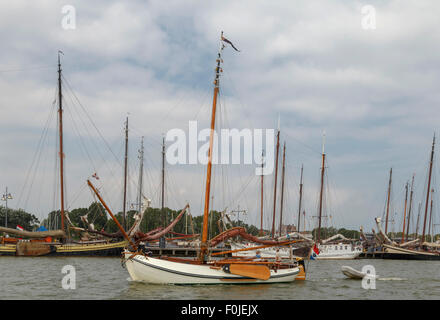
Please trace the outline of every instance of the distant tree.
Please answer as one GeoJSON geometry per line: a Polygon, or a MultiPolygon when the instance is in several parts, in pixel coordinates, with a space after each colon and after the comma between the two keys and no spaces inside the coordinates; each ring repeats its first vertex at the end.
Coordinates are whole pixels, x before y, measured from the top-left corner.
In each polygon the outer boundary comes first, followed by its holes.
{"type": "MultiPolygon", "coordinates": [[[[21,209],[15,210],[17,209],[13,209],[7,208],[7,221],[8,219],[7,227],[15,229],[19,225],[29,232],[37,228],[39,224],[39,220],[36,216],[25,211],[21,209]]],[[[0,205],[0,225],[4,226],[4,224],[6,213],[6,208],[0,205]]]]}

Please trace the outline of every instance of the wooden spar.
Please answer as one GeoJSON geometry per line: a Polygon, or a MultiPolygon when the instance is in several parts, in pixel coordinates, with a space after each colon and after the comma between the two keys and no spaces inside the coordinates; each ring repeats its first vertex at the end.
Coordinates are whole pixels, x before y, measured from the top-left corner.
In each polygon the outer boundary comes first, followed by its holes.
{"type": "Polygon", "coordinates": [[[94,192],[98,198],[109,214],[112,218],[124,237],[130,244],[135,251],[137,251],[137,247],[128,236],[124,229],[114,215],[105,202],[102,198],[97,190],[90,181],[91,180],[87,180],[87,182],[89,186],[94,192]]]}
{"type": "Polygon", "coordinates": [[[60,204],[61,226],[61,230],[65,231],[64,222],[64,214],[65,216],[64,209],[64,164],[63,141],[63,126],[62,115],[63,111],[62,104],[62,97],[61,72],[62,72],[60,60],[60,55],[61,51],[58,51],[58,91],[59,113],[59,144],[60,152],[59,150],[60,162],[60,197],[61,195],[60,204]]]}
{"type": "Polygon", "coordinates": [[[401,243],[404,243],[405,233],[406,214],[407,205],[408,191],[408,183],[407,181],[405,188],[405,202],[404,207],[403,224],[402,235],[401,239],[401,243]]]}
{"type": "Polygon", "coordinates": [[[319,210],[318,221],[318,229],[317,242],[320,243],[321,241],[320,232],[321,234],[321,228],[322,212],[323,192],[324,179],[325,165],[325,132],[323,136],[322,156],[321,178],[320,193],[319,210]]]}
{"type": "Polygon", "coordinates": [[[275,236],[275,226],[276,202],[277,182],[278,167],[279,147],[279,143],[280,131],[278,127],[277,137],[276,152],[275,169],[274,188],[274,193],[273,212],[272,231],[272,238],[276,237],[275,236]]]}
{"type": "Polygon", "coordinates": [[[128,167],[127,163],[128,159],[128,117],[126,118],[125,135],[125,147],[124,168],[124,180],[123,201],[123,224],[124,230],[127,230],[126,217],[126,206],[127,186],[127,171],[128,167]]]}
{"type": "Polygon", "coordinates": [[[425,241],[426,222],[428,209],[429,197],[431,181],[432,170],[434,153],[435,139],[435,133],[434,135],[432,145],[431,155],[430,160],[429,173],[428,180],[427,193],[425,207],[425,213],[424,218],[423,231],[422,236],[421,243],[424,243],[425,241]]]}
{"type": "Polygon", "coordinates": [[[263,160],[264,156],[264,151],[262,151],[262,155],[261,174],[261,193],[260,216],[260,236],[263,236],[263,215],[264,197],[263,191],[264,185],[264,179],[263,170],[264,164],[263,160]]]}
{"type": "Polygon", "coordinates": [[[209,211],[211,177],[212,163],[213,145],[215,125],[216,108],[217,104],[217,98],[219,90],[219,81],[221,69],[220,65],[222,61],[221,53],[224,47],[222,43],[218,53],[217,64],[215,71],[214,89],[211,119],[210,134],[207,169],[206,182],[205,199],[203,221],[202,237],[200,255],[200,259],[202,262],[205,261],[205,255],[206,257],[208,242],[207,244],[208,233],[209,211]]]}
{"type": "Polygon", "coordinates": [[[305,233],[306,229],[306,212],[307,211],[303,210],[303,223],[304,225],[303,230],[305,233]]]}
{"type": "Polygon", "coordinates": [[[406,241],[408,241],[409,231],[411,215],[412,211],[413,193],[414,180],[415,174],[413,174],[412,179],[410,195],[410,199],[408,213],[407,224],[406,237],[406,241]]]}
{"type": "MultiPolygon", "coordinates": [[[[303,179],[303,164],[301,167],[300,185],[299,205],[298,212],[298,219],[297,228],[298,232],[300,232],[300,228],[301,212],[302,199],[303,179]]],[[[304,222],[305,224],[305,221],[304,222]]]]}
{"type": "Polygon", "coordinates": [[[432,189],[431,192],[431,197],[430,210],[430,214],[428,230],[428,234],[430,234],[431,235],[430,240],[430,242],[433,242],[432,238],[431,227],[432,218],[433,204],[433,199],[434,189],[432,189]]]}
{"type": "Polygon", "coordinates": [[[283,152],[283,156],[282,175],[281,196],[280,213],[280,217],[279,234],[281,237],[282,231],[283,206],[284,194],[284,190],[285,172],[285,156],[286,148],[286,144],[284,141],[283,152]]]}
{"type": "Polygon", "coordinates": [[[418,214],[417,219],[416,226],[415,239],[419,238],[418,237],[419,224],[421,209],[422,204],[423,203],[419,202],[418,210],[418,214]]]}
{"type": "Polygon", "coordinates": [[[165,137],[163,137],[162,146],[162,173],[161,178],[162,176],[161,185],[161,212],[163,220],[163,225],[164,227],[167,223],[166,214],[165,216],[164,209],[164,201],[165,191],[164,193],[165,187],[165,137]]]}
{"type": "Polygon", "coordinates": [[[139,151],[140,164],[139,177],[139,183],[138,202],[138,211],[139,215],[142,215],[142,206],[143,186],[143,172],[144,152],[144,147],[143,140],[144,142],[144,138],[142,135],[141,140],[141,148],[139,151]]]}
{"type": "Polygon", "coordinates": [[[392,168],[390,168],[389,184],[388,188],[387,203],[386,217],[385,222],[385,234],[387,234],[388,228],[388,219],[389,215],[390,199],[391,192],[392,178],[392,168]]]}

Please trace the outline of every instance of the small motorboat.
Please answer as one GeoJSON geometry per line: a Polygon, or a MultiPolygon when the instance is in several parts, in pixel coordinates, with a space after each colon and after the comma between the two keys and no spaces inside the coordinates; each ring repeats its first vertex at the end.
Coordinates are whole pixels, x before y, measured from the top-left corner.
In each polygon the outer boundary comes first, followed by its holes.
{"type": "Polygon", "coordinates": [[[342,266],[341,269],[342,273],[348,277],[352,279],[362,279],[365,277],[373,279],[374,278],[375,279],[379,277],[376,275],[372,275],[368,273],[359,271],[351,267],[347,266],[342,266]]]}

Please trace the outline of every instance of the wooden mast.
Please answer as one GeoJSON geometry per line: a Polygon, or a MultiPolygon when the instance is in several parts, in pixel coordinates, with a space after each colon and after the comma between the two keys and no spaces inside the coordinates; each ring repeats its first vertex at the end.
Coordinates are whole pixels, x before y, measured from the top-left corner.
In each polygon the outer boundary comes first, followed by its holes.
{"type": "Polygon", "coordinates": [[[388,219],[389,215],[390,199],[391,192],[392,178],[392,168],[390,168],[389,184],[388,188],[387,203],[386,217],[385,222],[385,234],[387,234],[388,228],[388,219]]]}
{"type": "Polygon", "coordinates": [[[128,117],[127,115],[125,126],[125,147],[124,168],[124,180],[123,201],[123,224],[124,230],[127,230],[126,215],[126,205],[127,199],[126,201],[127,191],[127,173],[128,167],[127,163],[128,159],[128,117]]]}
{"type": "Polygon", "coordinates": [[[63,111],[62,104],[62,87],[61,83],[62,73],[60,59],[60,55],[61,51],[58,51],[58,93],[59,111],[58,109],[59,115],[59,144],[60,152],[59,150],[60,162],[60,194],[61,198],[60,203],[61,227],[61,231],[65,229],[64,222],[65,215],[64,208],[64,163],[63,140],[63,121],[62,115],[63,111]]]}
{"type": "Polygon", "coordinates": [[[280,213],[280,217],[279,234],[281,237],[282,231],[283,205],[284,194],[284,190],[285,172],[285,156],[286,148],[286,144],[284,141],[283,152],[283,156],[282,175],[281,196],[280,213]]]}
{"type": "Polygon", "coordinates": [[[403,224],[402,235],[401,239],[401,243],[405,242],[404,241],[405,236],[405,232],[406,214],[407,207],[408,189],[408,183],[407,181],[405,188],[405,202],[404,207],[403,224]]]}
{"type": "Polygon", "coordinates": [[[162,159],[161,184],[161,213],[163,217],[163,224],[164,228],[167,223],[166,215],[165,215],[164,210],[164,206],[165,186],[165,137],[163,137],[162,146],[162,159]]]}
{"type": "Polygon", "coordinates": [[[409,232],[410,222],[412,210],[413,194],[414,180],[415,174],[413,174],[412,179],[410,195],[410,199],[408,213],[407,224],[406,237],[406,241],[408,241],[409,232]]]}
{"type": "Polygon", "coordinates": [[[323,135],[322,155],[322,159],[321,176],[320,196],[319,207],[319,213],[318,218],[319,220],[318,225],[318,229],[317,242],[320,243],[321,241],[321,234],[320,236],[321,230],[322,210],[323,194],[324,188],[323,190],[324,182],[325,162],[325,132],[323,135]]]}
{"type": "Polygon", "coordinates": [[[262,151],[262,155],[261,174],[261,195],[260,214],[260,236],[263,236],[263,219],[264,195],[263,191],[264,187],[264,177],[263,172],[264,164],[263,160],[264,156],[264,151],[262,151]]]}
{"type": "Polygon", "coordinates": [[[298,212],[298,219],[297,228],[298,232],[300,232],[300,228],[301,212],[302,200],[303,182],[303,164],[301,167],[300,185],[299,205],[298,212]]]}
{"type": "Polygon", "coordinates": [[[431,228],[432,217],[433,205],[433,201],[434,189],[431,189],[431,195],[430,210],[430,214],[428,230],[428,234],[430,234],[430,242],[433,242],[433,236],[431,228]]]}
{"type": "Polygon", "coordinates": [[[140,166],[139,175],[139,181],[138,200],[138,210],[139,214],[142,214],[142,199],[143,191],[142,193],[143,181],[143,172],[144,152],[144,147],[143,140],[144,142],[144,138],[142,135],[141,140],[141,148],[139,151],[140,166]]]}
{"type": "MultiPolygon", "coordinates": [[[[202,237],[200,255],[199,259],[203,262],[205,259],[208,247],[207,239],[208,237],[209,208],[211,179],[212,163],[213,145],[215,125],[215,121],[217,102],[217,98],[219,91],[219,84],[221,69],[221,65],[222,59],[221,54],[224,47],[222,41],[218,54],[217,61],[216,59],[217,65],[215,71],[214,89],[211,119],[210,134],[207,169],[206,182],[205,199],[203,221],[202,237]]],[[[223,37],[223,31],[221,34],[221,40],[223,37]]]]}
{"type": "Polygon", "coordinates": [[[273,209],[273,213],[272,232],[272,238],[276,237],[275,236],[275,222],[276,206],[276,202],[277,182],[278,165],[279,149],[279,143],[280,131],[278,126],[277,138],[276,151],[275,173],[274,188],[274,196],[273,209]]]}
{"type": "Polygon", "coordinates": [[[422,237],[421,242],[423,244],[425,240],[426,222],[428,209],[429,197],[431,181],[432,170],[434,153],[435,139],[435,133],[434,135],[432,145],[431,155],[430,160],[429,175],[428,180],[427,193],[425,207],[425,213],[424,220],[422,237]]]}
{"type": "Polygon", "coordinates": [[[419,202],[418,209],[418,213],[416,225],[415,239],[419,238],[418,237],[419,223],[421,210],[422,204],[422,202],[419,202]]]}

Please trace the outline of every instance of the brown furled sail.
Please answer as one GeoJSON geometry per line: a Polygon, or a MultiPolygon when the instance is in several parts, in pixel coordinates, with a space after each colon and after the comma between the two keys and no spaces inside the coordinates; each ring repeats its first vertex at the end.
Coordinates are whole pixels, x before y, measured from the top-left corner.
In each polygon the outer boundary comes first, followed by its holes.
{"type": "Polygon", "coordinates": [[[66,233],[62,230],[43,231],[39,232],[34,232],[24,231],[16,229],[1,227],[0,228],[0,232],[4,232],[5,233],[27,238],[36,239],[40,239],[48,237],[59,238],[66,238],[66,233]]]}

